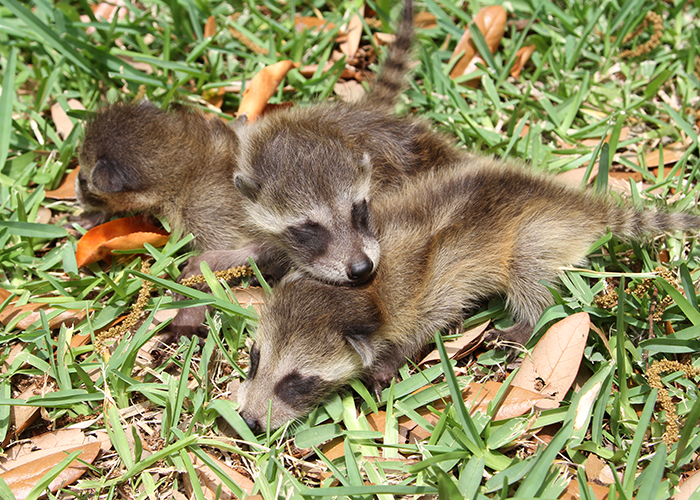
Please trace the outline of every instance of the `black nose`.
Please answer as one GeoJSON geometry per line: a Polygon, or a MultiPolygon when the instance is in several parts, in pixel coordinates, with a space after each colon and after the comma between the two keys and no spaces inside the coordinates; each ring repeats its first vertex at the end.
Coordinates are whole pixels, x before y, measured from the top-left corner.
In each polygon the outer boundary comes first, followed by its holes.
{"type": "Polygon", "coordinates": [[[374,267],[372,261],[368,259],[364,259],[366,260],[356,263],[352,264],[349,268],[347,274],[350,280],[363,280],[371,275],[374,267]]]}
{"type": "Polygon", "coordinates": [[[257,434],[263,431],[257,420],[249,418],[243,415],[241,415],[245,423],[246,423],[253,433],[257,434]]]}

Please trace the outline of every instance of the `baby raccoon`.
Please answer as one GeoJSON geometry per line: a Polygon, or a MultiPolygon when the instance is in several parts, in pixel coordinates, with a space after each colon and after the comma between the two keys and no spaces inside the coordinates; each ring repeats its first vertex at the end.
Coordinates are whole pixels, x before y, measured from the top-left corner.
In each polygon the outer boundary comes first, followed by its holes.
{"type": "Polygon", "coordinates": [[[241,207],[235,201],[239,196],[231,177],[237,162],[238,137],[224,122],[179,105],[170,111],[164,111],[147,102],[133,104],[119,103],[102,108],[88,123],[79,153],[80,172],[76,182],[77,199],[85,212],[86,225],[98,225],[113,215],[135,212],[161,215],[175,229],[195,234],[194,247],[200,250],[223,250],[242,246],[249,241],[248,235],[242,231],[237,221],[241,218],[241,207]]]}
{"type": "MultiPolygon", "coordinates": [[[[324,103],[277,112],[244,127],[236,127],[241,146],[234,183],[242,196],[241,206],[245,215],[241,223],[252,234],[256,234],[292,266],[315,278],[337,284],[362,282],[372,275],[380,258],[379,242],[368,226],[370,215],[368,201],[377,193],[396,188],[416,173],[457,162],[462,155],[447,138],[432,131],[424,121],[392,115],[393,107],[404,84],[413,33],[412,0],[406,0],[395,44],[391,49],[375,83],[365,99],[358,103],[324,103]]],[[[241,255],[219,252],[204,254],[193,259],[186,269],[187,274],[198,273],[200,261],[206,261],[218,268],[233,267],[247,263],[238,259],[241,255]]]]}
{"type": "Polygon", "coordinates": [[[376,391],[386,386],[406,359],[415,356],[437,331],[453,326],[463,320],[464,312],[493,295],[505,295],[517,324],[497,334],[503,339],[525,344],[544,308],[553,301],[550,292],[540,281],[555,282],[562,267],[581,264],[590,245],[609,230],[623,237],[637,239],[646,233],[700,227],[700,217],[683,213],[661,213],[620,206],[603,197],[565,187],[551,178],[491,159],[473,157],[463,165],[419,175],[399,190],[374,199],[370,208],[373,214],[371,227],[382,244],[382,257],[374,278],[356,287],[331,286],[296,273],[285,278],[278,286],[261,315],[255,342],[250,351],[251,362],[248,377],[239,389],[240,414],[253,430],[260,430],[266,427],[269,400],[271,404],[271,426],[276,428],[289,420],[304,416],[328,394],[360,376],[376,391]]]}

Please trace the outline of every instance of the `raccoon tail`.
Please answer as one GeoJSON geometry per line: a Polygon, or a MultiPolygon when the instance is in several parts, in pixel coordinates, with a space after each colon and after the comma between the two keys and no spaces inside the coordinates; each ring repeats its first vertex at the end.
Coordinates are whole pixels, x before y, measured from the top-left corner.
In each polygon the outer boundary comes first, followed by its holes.
{"type": "Polygon", "coordinates": [[[364,104],[376,108],[391,110],[395,106],[401,91],[404,87],[404,81],[408,70],[408,66],[414,33],[413,0],[404,0],[402,16],[396,35],[395,42],[390,49],[374,84],[370,91],[363,100],[364,104]]]}
{"type": "Polygon", "coordinates": [[[617,235],[634,239],[640,239],[646,235],[681,230],[691,230],[700,228],[700,216],[684,212],[667,212],[651,210],[643,210],[627,209],[619,207],[619,211],[613,218],[614,221],[610,226],[611,231],[617,235]]]}

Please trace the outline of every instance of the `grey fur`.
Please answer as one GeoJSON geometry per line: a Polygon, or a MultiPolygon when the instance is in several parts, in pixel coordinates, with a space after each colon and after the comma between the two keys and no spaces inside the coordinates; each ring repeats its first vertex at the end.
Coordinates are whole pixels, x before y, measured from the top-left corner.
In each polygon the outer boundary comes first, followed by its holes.
{"type": "Polygon", "coordinates": [[[374,279],[358,287],[330,286],[295,273],[282,280],[262,312],[255,343],[259,358],[256,375],[243,382],[239,391],[240,413],[253,429],[265,429],[269,399],[272,403],[271,426],[278,427],[286,421],[305,415],[328,394],[359,376],[376,390],[387,384],[407,358],[414,357],[436,332],[461,322],[465,310],[494,295],[504,295],[518,323],[512,328],[497,333],[504,339],[525,344],[544,308],[553,301],[550,293],[540,280],[555,283],[562,267],[583,263],[587,249],[610,228],[614,234],[631,239],[662,230],[686,229],[700,227],[700,217],[684,213],[664,214],[621,206],[607,198],[565,187],[552,179],[517,166],[486,158],[473,157],[461,165],[418,176],[399,190],[372,200],[373,228],[381,242],[383,256],[374,279]]]}

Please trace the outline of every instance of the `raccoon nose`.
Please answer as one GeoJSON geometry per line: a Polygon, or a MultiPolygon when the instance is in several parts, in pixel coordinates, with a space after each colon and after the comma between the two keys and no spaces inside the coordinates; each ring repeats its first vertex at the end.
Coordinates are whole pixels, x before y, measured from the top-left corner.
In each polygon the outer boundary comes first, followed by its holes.
{"type": "Polygon", "coordinates": [[[263,431],[257,420],[249,418],[243,415],[241,415],[245,423],[246,423],[253,433],[257,434],[263,431]]]}
{"type": "Polygon", "coordinates": [[[347,272],[348,278],[351,280],[363,280],[371,275],[374,267],[372,261],[367,258],[363,261],[352,264],[349,268],[347,272]]]}

